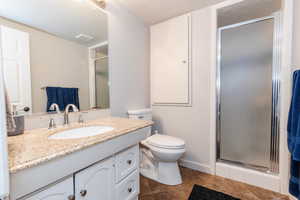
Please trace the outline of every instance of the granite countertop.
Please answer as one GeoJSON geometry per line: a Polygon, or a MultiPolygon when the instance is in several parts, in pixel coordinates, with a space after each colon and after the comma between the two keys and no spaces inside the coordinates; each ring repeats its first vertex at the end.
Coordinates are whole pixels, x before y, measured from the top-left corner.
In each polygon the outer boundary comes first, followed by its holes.
{"type": "Polygon", "coordinates": [[[32,167],[55,158],[61,157],[66,155],[114,138],[128,133],[151,125],[154,123],[150,121],[140,120],[135,120],[123,118],[117,118],[112,117],[108,118],[103,118],[96,120],[87,122],[83,124],[73,123],[68,126],[63,126],[50,130],[48,128],[36,129],[27,131],[22,135],[18,136],[8,137],[9,169],[10,173],[15,173],[21,170],[32,167]],[[111,126],[115,128],[114,130],[100,135],[75,139],[69,139],[57,140],[47,138],[51,135],[64,130],[88,126],[92,126],[95,125],[111,126]]]}

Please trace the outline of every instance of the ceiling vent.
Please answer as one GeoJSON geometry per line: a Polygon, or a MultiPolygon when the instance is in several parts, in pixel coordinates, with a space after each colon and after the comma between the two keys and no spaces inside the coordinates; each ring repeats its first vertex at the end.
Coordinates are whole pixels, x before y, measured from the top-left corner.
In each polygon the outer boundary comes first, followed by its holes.
{"type": "Polygon", "coordinates": [[[76,39],[86,42],[88,42],[94,39],[94,37],[84,34],[80,34],[76,36],[76,39]]]}

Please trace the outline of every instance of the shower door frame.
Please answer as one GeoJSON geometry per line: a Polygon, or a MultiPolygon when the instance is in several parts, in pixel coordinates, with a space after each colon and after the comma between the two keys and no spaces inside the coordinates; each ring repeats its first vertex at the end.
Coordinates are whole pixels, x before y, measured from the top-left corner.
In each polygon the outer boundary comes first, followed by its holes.
{"type": "MultiPolygon", "coordinates": [[[[102,57],[101,57],[93,59],[94,63],[94,75],[95,73],[94,78],[94,85],[95,95],[94,93],[95,99],[94,97],[95,101],[95,107],[98,109],[104,109],[99,107],[98,108],[97,101],[98,103],[97,87],[96,81],[97,83],[96,73],[97,61],[107,59],[107,65],[108,63],[107,67],[108,73],[109,75],[109,56],[104,56],[102,57]]],[[[109,89],[108,90],[110,95],[110,91],[109,76],[108,77],[108,87],[109,89]]],[[[110,96],[108,97],[109,99],[109,108],[110,106],[110,96]]],[[[106,109],[110,109],[108,108],[103,108],[106,109]]]]}
{"type": "Polygon", "coordinates": [[[280,87],[281,83],[280,79],[281,57],[281,43],[280,39],[281,31],[281,16],[279,11],[270,16],[255,19],[239,23],[218,28],[217,45],[217,53],[216,86],[216,151],[216,161],[240,166],[251,169],[273,174],[279,174],[279,152],[280,154],[279,146],[280,140],[279,136],[280,132],[280,87]],[[259,22],[272,19],[275,20],[274,21],[273,48],[273,55],[272,78],[272,100],[271,133],[270,158],[269,162],[270,162],[269,168],[248,164],[236,161],[233,161],[222,159],[220,155],[221,151],[221,102],[220,98],[221,90],[221,84],[220,80],[221,76],[220,72],[221,70],[221,35],[222,31],[227,29],[234,28],[259,22]]]}

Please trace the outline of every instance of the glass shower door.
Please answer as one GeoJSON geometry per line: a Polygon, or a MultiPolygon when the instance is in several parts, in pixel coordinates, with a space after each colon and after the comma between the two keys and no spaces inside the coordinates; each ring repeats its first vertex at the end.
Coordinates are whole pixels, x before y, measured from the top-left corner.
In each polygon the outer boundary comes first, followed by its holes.
{"type": "Polygon", "coordinates": [[[109,89],[108,64],[108,57],[101,57],[103,58],[96,59],[95,62],[95,75],[96,103],[96,107],[102,109],[107,109],[110,107],[109,100],[109,89]]]}
{"type": "Polygon", "coordinates": [[[266,169],[270,169],[270,161],[272,128],[272,100],[273,96],[272,87],[273,51],[274,25],[274,18],[268,18],[262,20],[225,27],[219,30],[220,48],[219,77],[219,92],[218,96],[219,100],[218,125],[218,159],[266,169]]]}

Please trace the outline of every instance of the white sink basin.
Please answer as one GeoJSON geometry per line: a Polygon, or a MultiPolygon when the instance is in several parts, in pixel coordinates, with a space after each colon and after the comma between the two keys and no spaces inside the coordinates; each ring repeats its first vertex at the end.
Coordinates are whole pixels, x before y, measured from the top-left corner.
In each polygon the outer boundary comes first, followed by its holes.
{"type": "Polygon", "coordinates": [[[99,135],[114,130],[114,128],[109,126],[87,126],[89,127],[76,128],[64,131],[59,132],[50,136],[49,135],[49,139],[75,139],[87,137],[99,135]]]}

